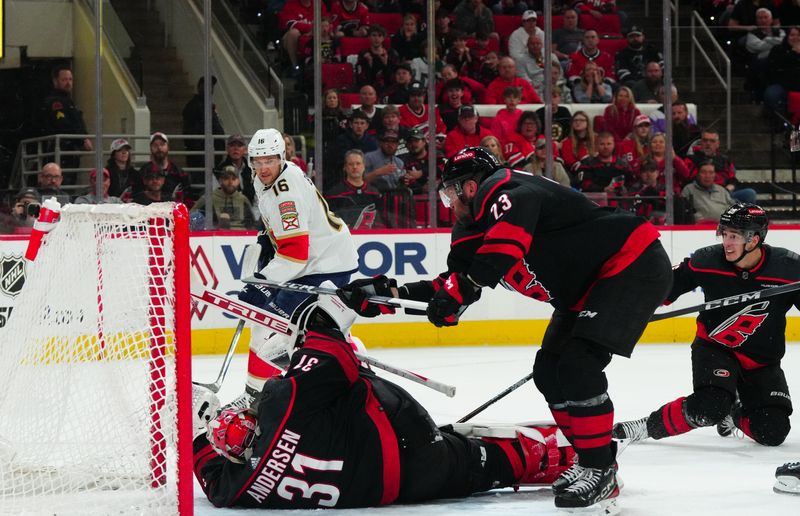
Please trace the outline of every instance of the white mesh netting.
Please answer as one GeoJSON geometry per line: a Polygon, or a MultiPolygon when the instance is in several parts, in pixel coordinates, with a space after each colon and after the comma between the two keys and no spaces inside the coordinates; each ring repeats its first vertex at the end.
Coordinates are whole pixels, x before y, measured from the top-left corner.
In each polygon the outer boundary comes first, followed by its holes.
{"type": "Polygon", "coordinates": [[[0,513],[47,514],[177,514],[177,418],[175,397],[173,203],[161,203],[145,207],[134,205],[66,205],[55,228],[46,236],[35,262],[27,264],[27,280],[5,330],[0,335],[0,513]]]}

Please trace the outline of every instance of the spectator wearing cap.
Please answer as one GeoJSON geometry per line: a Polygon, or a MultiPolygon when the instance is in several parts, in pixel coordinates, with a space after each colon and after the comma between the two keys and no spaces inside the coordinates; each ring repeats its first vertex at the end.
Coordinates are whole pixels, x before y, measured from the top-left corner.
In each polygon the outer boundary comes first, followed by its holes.
{"type": "MultiPolygon", "coordinates": [[[[400,125],[409,129],[418,129],[426,136],[430,129],[428,122],[429,115],[428,106],[425,102],[425,91],[421,83],[415,81],[409,88],[409,101],[398,108],[400,117],[400,125]]],[[[438,107],[434,112],[435,128],[436,134],[444,134],[446,131],[446,127],[439,113],[438,107]]]]}
{"type": "Polygon", "coordinates": [[[580,81],[582,73],[587,63],[592,62],[603,70],[603,78],[613,82],[615,78],[614,71],[614,60],[611,55],[599,49],[599,37],[597,31],[593,30],[585,30],[581,48],[570,56],[570,66],[566,75],[568,80],[572,85],[580,81]]]}
{"type": "Polygon", "coordinates": [[[457,126],[447,134],[444,145],[444,153],[445,157],[449,158],[459,151],[467,147],[475,146],[479,146],[482,139],[487,136],[493,134],[487,129],[480,127],[478,114],[474,106],[466,105],[459,108],[458,122],[457,126]]]}
{"type": "Polygon", "coordinates": [[[516,61],[524,56],[527,52],[528,39],[532,36],[539,36],[543,42],[545,38],[544,31],[537,26],[537,13],[533,10],[527,10],[522,14],[521,21],[521,26],[513,31],[509,37],[508,44],[509,56],[516,61]]]}
{"type": "Polygon", "coordinates": [[[496,39],[500,39],[495,31],[494,19],[492,11],[484,4],[483,0],[462,0],[453,10],[452,14],[454,19],[453,28],[463,33],[468,37],[476,37],[478,34],[487,35],[496,39]]]}
{"type": "MultiPolygon", "coordinates": [[[[395,50],[385,48],[383,44],[386,36],[386,30],[379,25],[371,25],[368,34],[371,46],[359,53],[356,66],[357,84],[371,84],[381,94],[387,87],[391,81],[391,74],[399,59],[395,50]]],[[[411,80],[409,67],[408,83],[411,80]]]]}
{"type": "Polygon", "coordinates": [[[134,194],[132,202],[143,205],[148,205],[157,202],[168,202],[173,200],[173,196],[165,187],[167,180],[167,175],[164,169],[159,166],[148,167],[146,164],[141,171],[141,177],[143,186],[142,190],[134,194]]]}
{"type": "Polygon", "coordinates": [[[507,56],[500,59],[498,67],[499,71],[499,76],[489,84],[485,98],[485,103],[492,104],[503,104],[503,91],[510,86],[519,87],[522,94],[522,103],[529,104],[541,103],[541,99],[530,83],[524,79],[517,76],[517,70],[515,60],[507,56]]]}
{"type": "MultiPolygon", "coordinates": [[[[212,191],[213,226],[218,229],[253,229],[256,225],[253,207],[249,200],[240,190],[240,182],[238,173],[232,165],[227,165],[221,169],[218,176],[219,186],[212,191]]],[[[208,216],[205,196],[201,196],[191,209],[192,213],[201,212],[208,216]]]]}
{"type": "Polygon", "coordinates": [[[612,133],[615,138],[617,144],[630,134],[634,126],[634,121],[641,113],[634,101],[633,95],[629,87],[622,86],[613,94],[612,101],[605,109],[603,114],[604,126],[605,130],[612,133]]]}
{"type": "Polygon", "coordinates": [[[110,172],[107,168],[103,168],[102,173],[102,186],[103,194],[101,198],[97,197],[95,187],[96,189],[97,169],[91,169],[89,176],[89,192],[76,198],[74,204],[119,204],[123,202],[119,197],[109,195],[111,183],[111,176],[110,172]]]}
{"type": "Polygon", "coordinates": [[[148,190],[150,198],[157,195],[153,189],[153,184],[149,185],[145,180],[146,176],[158,175],[163,177],[163,183],[158,191],[159,198],[182,200],[187,200],[191,191],[191,183],[189,175],[169,159],[169,138],[162,132],[154,132],[150,138],[150,160],[139,169],[137,176],[132,181],[135,203],[137,198],[144,199],[138,194],[148,190]]]}
{"type": "Polygon", "coordinates": [[[523,112],[518,106],[523,96],[519,87],[509,86],[503,90],[503,96],[505,107],[497,111],[491,123],[490,130],[498,139],[501,143],[501,146],[505,144],[513,133],[516,131],[516,126],[519,119],[523,112]]]}
{"type": "Polygon", "coordinates": [[[400,63],[396,68],[394,75],[394,82],[384,90],[383,104],[405,104],[408,100],[411,85],[414,84],[412,70],[410,64],[406,63],[400,63]]]}
{"type": "Polygon", "coordinates": [[[233,134],[228,137],[226,141],[226,156],[215,168],[215,177],[218,183],[220,173],[224,167],[232,166],[239,178],[239,183],[241,190],[247,199],[253,204],[255,197],[255,191],[253,183],[252,172],[246,157],[247,149],[247,142],[241,134],[233,134]]]}
{"type": "Polygon", "coordinates": [[[38,192],[44,198],[55,197],[58,202],[63,205],[71,202],[71,196],[61,188],[64,178],[61,166],[54,162],[51,162],[44,165],[41,170],[37,175],[38,192]]]}
{"type": "Polygon", "coordinates": [[[374,87],[370,85],[364,85],[359,89],[360,106],[353,111],[353,114],[360,112],[365,116],[369,124],[369,128],[368,133],[372,135],[376,134],[382,126],[382,109],[376,106],[378,99],[377,93],[374,87]]]}
{"type": "Polygon", "coordinates": [[[632,87],[635,82],[645,78],[645,67],[647,63],[655,62],[663,67],[663,57],[656,47],[650,44],[645,42],[645,36],[641,28],[637,26],[633,26],[627,33],[627,39],[628,45],[618,51],[615,57],[615,63],[614,68],[617,81],[626,86],[632,87]]]}
{"type": "Polygon", "coordinates": [[[397,155],[399,140],[399,133],[394,130],[388,129],[379,136],[379,149],[365,154],[365,181],[382,193],[394,190],[399,186],[401,177],[405,174],[402,161],[397,155]]]}
{"type": "MultiPolygon", "coordinates": [[[[535,143],[535,149],[534,153],[523,169],[537,176],[546,176],[545,172],[546,158],[546,140],[544,136],[540,134],[535,143]]],[[[560,159],[558,158],[557,153],[554,153],[554,159],[551,171],[551,179],[565,187],[570,187],[571,179],[565,170],[560,159]]]]}
{"type": "MultiPolygon", "coordinates": [[[[336,146],[337,153],[330,169],[325,170],[337,171],[341,170],[344,163],[344,159],[346,154],[349,150],[356,149],[365,154],[374,151],[378,149],[378,144],[376,138],[368,133],[370,125],[367,116],[359,110],[355,110],[352,114],[349,123],[349,128],[343,133],[337,137],[336,146]]],[[[330,174],[335,180],[338,180],[338,175],[334,173],[330,174]]],[[[325,177],[329,176],[326,172],[325,177]]]]}
{"type": "Polygon", "coordinates": [[[657,97],[659,88],[663,88],[663,68],[661,64],[652,60],[644,65],[644,76],[635,82],[631,87],[634,97],[639,105],[646,103],[661,103],[662,99],[657,97]]]}
{"type": "Polygon", "coordinates": [[[400,179],[401,183],[411,189],[413,194],[423,194],[427,179],[429,155],[427,147],[426,137],[420,129],[412,129],[406,139],[407,154],[399,156],[403,162],[404,175],[400,179]]]}
{"type": "Polygon", "coordinates": [[[15,195],[12,211],[13,221],[9,221],[10,228],[6,228],[6,232],[10,231],[12,227],[31,228],[38,217],[37,210],[31,210],[27,207],[31,205],[41,205],[41,197],[35,188],[24,188],[15,195]]]}
{"type": "MultiPolygon", "coordinates": [[[[187,103],[183,109],[182,114],[183,123],[181,132],[186,135],[200,136],[205,134],[205,123],[204,90],[205,76],[198,78],[195,95],[187,103]]],[[[216,105],[212,103],[211,108],[211,133],[216,136],[225,134],[221,121],[216,109],[216,105]]],[[[205,141],[201,138],[184,140],[184,146],[187,151],[202,152],[205,148],[205,141]]],[[[186,167],[199,168],[205,167],[205,155],[186,155],[186,167]]],[[[217,151],[225,150],[223,141],[215,138],[213,147],[217,151]]],[[[211,76],[211,90],[212,96],[214,88],[217,83],[217,77],[211,76]]],[[[197,176],[202,176],[202,170],[197,176]]]]}
{"type": "Polygon", "coordinates": [[[646,157],[649,152],[650,141],[652,137],[651,121],[647,115],[641,114],[634,119],[632,132],[617,145],[617,155],[623,158],[629,163],[634,174],[638,174],[642,160],[646,157]]]}
{"type": "Polygon", "coordinates": [[[584,30],[578,28],[579,16],[575,9],[569,8],[564,11],[563,16],[563,25],[554,31],[552,36],[553,50],[557,57],[564,71],[568,69],[570,57],[570,55],[578,51],[583,40],[584,30]]]}
{"type": "Polygon", "coordinates": [[[122,198],[124,196],[130,197],[132,194],[132,179],[137,176],[135,167],[132,162],[131,145],[125,138],[119,138],[112,141],[110,147],[110,156],[107,162],[106,167],[110,174],[110,183],[108,195],[122,198]],[[127,195],[123,195],[127,191],[127,195]]]}
{"type": "Polygon", "coordinates": [[[464,83],[460,79],[456,78],[446,82],[443,89],[446,95],[444,103],[440,103],[439,111],[448,133],[451,130],[457,125],[458,119],[458,111],[462,105],[465,105],[464,100],[464,83]]]}
{"type": "MultiPolygon", "coordinates": [[[[537,36],[531,36],[528,41],[527,49],[527,53],[516,62],[517,70],[517,75],[531,84],[536,92],[541,95],[544,91],[545,72],[544,67],[545,63],[544,58],[544,49],[543,40],[537,36]]],[[[557,62],[557,58],[555,54],[551,54],[552,58],[552,62],[557,62]]]]}

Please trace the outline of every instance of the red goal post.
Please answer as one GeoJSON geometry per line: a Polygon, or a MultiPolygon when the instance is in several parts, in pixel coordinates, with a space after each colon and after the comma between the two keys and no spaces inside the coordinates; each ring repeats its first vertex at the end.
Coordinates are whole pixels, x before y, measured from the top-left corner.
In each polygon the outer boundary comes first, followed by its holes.
{"type": "Polygon", "coordinates": [[[27,262],[27,279],[7,326],[0,333],[0,507],[9,511],[88,514],[193,514],[191,359],[188,214],[183,204],[159,203],[151,205],[67,205],[61,209],[59,220],[44,237],[34,262],[27,262]]]}

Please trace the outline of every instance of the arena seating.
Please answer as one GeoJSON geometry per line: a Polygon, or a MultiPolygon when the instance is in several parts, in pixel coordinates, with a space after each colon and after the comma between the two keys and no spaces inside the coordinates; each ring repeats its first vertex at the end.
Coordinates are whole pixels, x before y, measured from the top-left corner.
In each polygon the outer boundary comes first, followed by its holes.
{"type": "Polygon", "coordinates": [[[351,89],[354,85],[354,71],[352,65],[347,63],[324,63],[321,65],[323,89],[335,88],[338,89],[351,89]]]}
{"type": "Polygon", "coordinates": [[[360,94],[356,93],[340,92],[339,95],[340,107],[343,109],[347,109],[351,108],[355,104],[360,104],[360,94]]]}
{"type": "Polygon", "coordinates": [[[399,13],[373,13],[371,12],[368,17],[367,22],[370,25],[379,25],[385,29],[387,33],[387,38],[396,33],[402,27],[403,21],[403,14],[399,13]]]}

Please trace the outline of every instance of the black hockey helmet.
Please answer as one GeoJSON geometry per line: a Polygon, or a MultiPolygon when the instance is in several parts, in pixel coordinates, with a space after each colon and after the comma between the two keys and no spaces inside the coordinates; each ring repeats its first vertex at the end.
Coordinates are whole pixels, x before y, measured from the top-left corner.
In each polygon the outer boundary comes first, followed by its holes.
{"type": "Polygon", "coordinates": [[[751,203],[738,203],[731,206],[721,214],[717,232],[719,236],[723,228],[735,229],[741,232],[745,239],[745,242],[749,242],[755,234],[760,236],[759,246],[765,239],[768,229],[768,218],[763,208],[751,203]]]}
{"type": "Polygon", "coordinates": [[[461,186],[463,182],[469,179],[475,180],[479,184],[501,165],[492,152],[483,147],[468,147],[461,150],[448,160],[443,171],[439,191],[443,204],[449,208],[449,196],[445,196],[444,190],[451,186],[455,188],[455,193],[460,197],[462,193],[461,186]]]}

